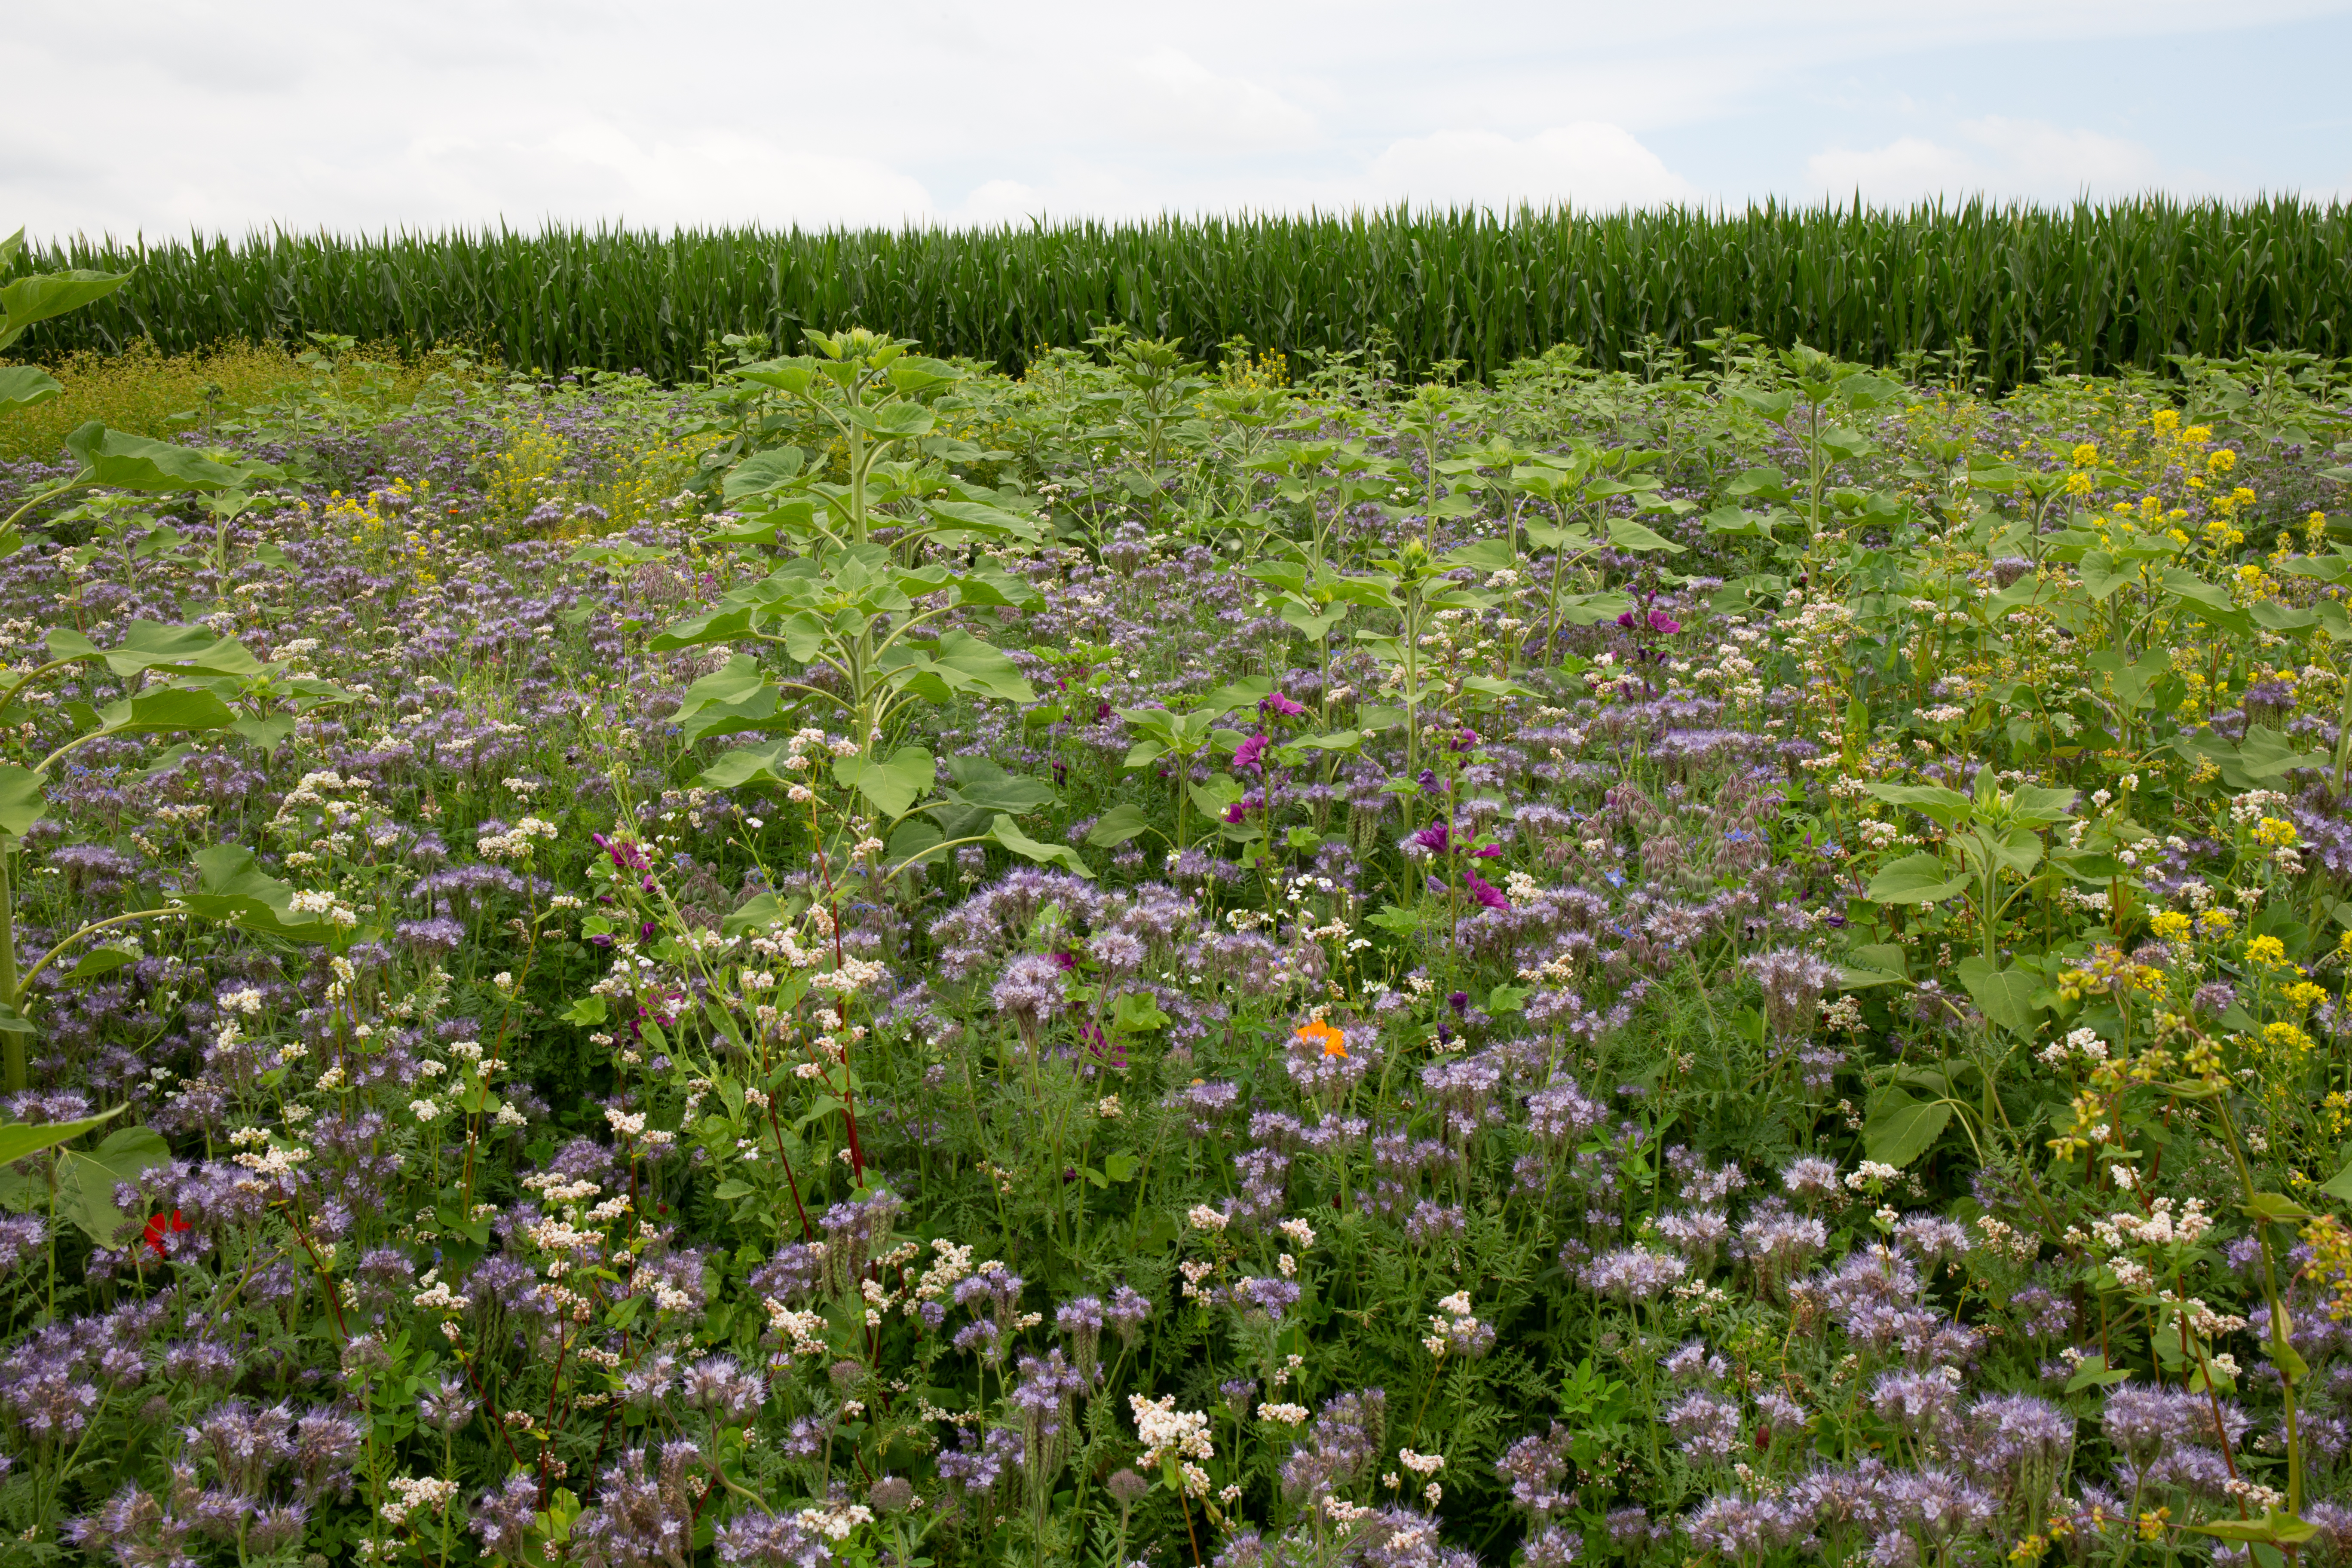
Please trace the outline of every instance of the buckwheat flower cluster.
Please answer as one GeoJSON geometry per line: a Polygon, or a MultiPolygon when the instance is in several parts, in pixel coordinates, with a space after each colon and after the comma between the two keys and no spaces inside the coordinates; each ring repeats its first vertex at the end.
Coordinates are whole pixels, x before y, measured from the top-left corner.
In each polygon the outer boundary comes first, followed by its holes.
{"type": "Polygon", "coordinates": [[[1427,1319],[1431,1331],[1422,1338],[1423,1348],[1441,1360],[1450,1354],[1470,1360],[1484,1356],[1494,1345],[1495,1334],[1492,1326],[1481,1321],[1473,1312],[1469,1292],[1461,1290],[1440,1300],[1437,1311],[1427,1319]]]}
{"type": "Polygon", "coordinates": [[[1172,1459],[1177,1462],[1184,1490],[1191,1496],[1205,1498],[1210,1490],[1209,1477],[1200,1465],[1214,1457],[1208,1417],[1204,1412],[1178,1410],[1173,1394],[1155,1400],[1140,1394],[1129,1394],[1129,1404],[1143,1449],[1139,1461],[1147,1469],[1172,1459]]]}

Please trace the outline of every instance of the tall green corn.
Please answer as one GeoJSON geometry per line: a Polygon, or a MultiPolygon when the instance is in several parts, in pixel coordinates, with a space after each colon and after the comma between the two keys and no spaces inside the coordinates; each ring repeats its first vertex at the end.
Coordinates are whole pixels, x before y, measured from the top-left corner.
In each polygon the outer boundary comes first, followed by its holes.
{"type": "Polygon", "coordinates": [[[1359,348],[1385,328],[1409,373],[1456,358],[1476,375],[1565,342],[1612,368],[1649,333],[1677,345],[1727,327],[1874,362],[1971,342],[1999,384],[2025,377],[2038,354],[2063,349],[2084,369],[2162,368],[2170,353],[2231,355],[2262,346],[2352,354],[2352,206],[2273,200],[2232,205],[2155,198],[2054,209],[1972,202],[1896,210],[1764,205],[1739,211],[1390,211],[961,229],[461,232],[358,238],[283,233],[140,245],[73,241],[38,248],[25,267],[139,268],[134,283],[91,310],[38,327],[20,352],[44,356],[148,337],[168,352],[325,330],[423,348],[458,339],[498,350],[511,366],[641,369],[664,380],[691,376],[712,336],[764,330],[783,351],[798,349],[803,331],[860,324],[920,341],[928,350],[1018,366],[1041,345],[1074,345],[1113,321],[1205,353],[1234,333],[1284,353],[1359,348]]]}

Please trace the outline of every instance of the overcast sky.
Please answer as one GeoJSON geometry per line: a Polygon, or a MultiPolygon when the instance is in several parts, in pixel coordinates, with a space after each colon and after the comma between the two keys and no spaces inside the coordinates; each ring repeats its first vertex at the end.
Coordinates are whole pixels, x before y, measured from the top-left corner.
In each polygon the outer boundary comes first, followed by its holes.
{"type": "Polygon", "coordinates": [[[159,235],[269,226],[359,230],[499,222],[898,224],[1415,203],[1569,202],[1578,205],[1986,194],[2053,201],[2121,194],[2352,195],[2352,0],[1629,0],[1435,5],[1372,0],[1196,0],[1183,6],[777,0],[411,1],[365,6],[289,0],[121,0],[105,6],[27,6],[9,21],[8,112],[0,127],[0,230],[159,235]]]}

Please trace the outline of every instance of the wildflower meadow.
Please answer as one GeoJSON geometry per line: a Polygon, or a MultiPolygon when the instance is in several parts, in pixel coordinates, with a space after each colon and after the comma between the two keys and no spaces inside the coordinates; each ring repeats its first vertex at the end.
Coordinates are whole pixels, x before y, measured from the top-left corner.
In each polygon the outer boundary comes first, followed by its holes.
{"type": "MultiPolygon", "coordinates": [[[[1874,367],[1741,332],[1407,374],[1372,344],[1288,358],[1234,339],[1213,356],[1114,327],[1006,373],[867,330],[714,339],[689,376],[511,372],[463,352],[413,358],[318,331],[226,394],[192,361],[0,366],[0,1563],[558,1568],[1444,1568],[2352,1563],[2352,363],[2291,348],[2086,376],[2054,349],[1999,392],[1967,345],[1874,367]],[[133,395],[167,374],[185,408],[133,395]]],[[[0,294],[0,344],[108,299],[119,274],[20,273],[0,294]]]]}

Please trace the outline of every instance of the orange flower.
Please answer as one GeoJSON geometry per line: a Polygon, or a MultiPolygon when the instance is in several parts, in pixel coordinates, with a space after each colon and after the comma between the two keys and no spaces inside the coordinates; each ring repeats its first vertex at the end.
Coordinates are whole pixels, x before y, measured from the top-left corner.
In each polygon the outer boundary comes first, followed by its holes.
{"type": "Polygon", "coordinates": [[[1298,1040],[1310,1044],[1320,1042],[1325,1058],[1348,1058],[1343,1033],[1338,1027],[1320,1020],[1315,1020],[1296,1029],[1295,1036],[1298,1040]]]}

